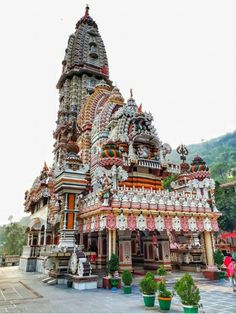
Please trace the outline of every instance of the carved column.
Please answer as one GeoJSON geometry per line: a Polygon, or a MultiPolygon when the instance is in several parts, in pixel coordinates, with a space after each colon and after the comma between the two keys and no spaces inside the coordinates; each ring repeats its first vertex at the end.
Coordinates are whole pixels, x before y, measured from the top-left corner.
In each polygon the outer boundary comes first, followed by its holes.
{"type": "Polygon", "coordinates": [[[214,264],[213,252],[212,237],[212,233],[207,231],[204,231],[204,236],[205,248],[206,260],[207,264],[207,268],[210,269],[215,270],[216,268],[214,264]]]}
{"type": "Polygon", "coordinates": [[[96,265],[97,269],[101,269],[106,268],[106,257],[107,249],[106,242],[107,244],[106,233],[103,231],[99,231],[98,234],[98,252],[96,261],[96,265]]]}
{"type": "Polygon", "coordinates": [[[113,233],[112,236],[112,253],[115,254],[116,254],[116,230],[113,230],[112,233],[113,233]]]}
{"type": "Polygon", "coordinates": [[[112,253],[112,231],[110,230],[108,230],[108,257],[109,261],[112,253]]]}
{"type": "Polygon", "coordinates": [[[41,239],[41,228],[40,231],[38,233],[38,245],[40,245],[41,239]]]}
{"type": "Polygon", "coordinates": [[[46,227],[45,226],[44,233],[44,240],[43,244],[45,247],[46,243],[47,231],[46,227]]]}
{"type": "Polygon", "coordinates": [[[132,261],[131,242],[131,232],[128,230],[123,231],[119,230],[118,232],[119,236],[119,266],[120,270],[124,269],[128,269],[132,271],[132,261]]]}

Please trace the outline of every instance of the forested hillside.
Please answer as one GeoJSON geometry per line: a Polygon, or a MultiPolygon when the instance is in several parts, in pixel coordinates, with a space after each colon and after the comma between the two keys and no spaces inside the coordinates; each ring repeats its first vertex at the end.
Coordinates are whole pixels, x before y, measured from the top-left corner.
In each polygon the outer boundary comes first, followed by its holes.
{"type": "MultiPolygon", "coordinates": [[[[213,177],[216,181],[223,182],[227,182],[236,179],[236,131],[224,135],[198,144],[194,144],[187,146],[189,154],[186,161],[191,162],[196,155],[200,156],[205,160],[209,167],[213,177]]],[[[171,153],[170,159],[176,162],[180,162],[179,156],[175,150],[171,153]]]]}

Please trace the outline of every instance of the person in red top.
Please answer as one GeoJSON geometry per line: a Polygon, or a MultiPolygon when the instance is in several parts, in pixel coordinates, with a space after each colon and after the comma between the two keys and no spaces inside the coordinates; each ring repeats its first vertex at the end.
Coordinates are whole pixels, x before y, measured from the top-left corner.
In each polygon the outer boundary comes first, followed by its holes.
{"type": "Polygon", "coordinates": [[[230,253],[227,253],[224,260],[224,264],[226,268],[226,272],[227,276],[229,279],[230,286],[233,286],[232,279],[232,277],[230,275],[230,271],[229,266],[232,260],[232,257],[230,253]]]}
{"type": "Polygon", "coordinates": [[[231,261],[232,259],[232,255],[229,253],[227,253],[224,260],[224,265],[227,267],[231,261]]]}
{"type": "Polygon", "coordinates": [[[236,273],[235,268],[235,260],[232,258],[230,262],[227,267],[227,275],[229,278],[230,283],[233,288],[233,291],[236,292],[236,288],[235,277],[236,273]]]}

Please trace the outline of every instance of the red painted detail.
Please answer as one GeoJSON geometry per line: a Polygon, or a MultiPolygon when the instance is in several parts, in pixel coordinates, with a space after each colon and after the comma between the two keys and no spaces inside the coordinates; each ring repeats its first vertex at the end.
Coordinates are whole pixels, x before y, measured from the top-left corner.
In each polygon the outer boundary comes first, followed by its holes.
{"type": "Polygon", "coordinates": [[[128,215],[127,222],[128,228],[130,231],[134,231],[136,229],[137,225],[137,221],[136,216],[135,217],[132,213],[129,217],[128,215]]]}

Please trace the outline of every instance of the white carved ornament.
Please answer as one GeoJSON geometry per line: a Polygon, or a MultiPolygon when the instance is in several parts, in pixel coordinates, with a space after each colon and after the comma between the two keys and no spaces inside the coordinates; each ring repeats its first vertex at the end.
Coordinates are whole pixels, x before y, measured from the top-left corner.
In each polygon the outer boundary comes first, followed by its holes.
{"type": "Polygon", "coordinates": [[[121,213],[121,214],[117,216],[117,226],[119,230],[123,230],[127,229],[127,217],[122,214],[124,213],[121,213]]]}
{"type": "Polygon", "coordinates": [[[146,218],[141,214],[142,215],[138,216],[137,223],[137,228],[140,230],[145,230],[147,228],[146,223],[146,218]]]}
{"type": "Polygon", "coordinates": [[[101,215],[100,218],[100,229],[101,231],[105,229],[106,225],[106,217],[101,215]]]}
{"type": "Polygon", "coordinates": [[[210,219],[207,217],[203,220],[204,228],[206,231],[211,231],[212,229],[212,227],[210,219]]]}
{"type": "Polygon", "coordinates": [[[197,231],[197,226],[196,219],[193,217],[192,217],[188,219],[189,229],[191,231],[197,231]]]}
{"type": "Polygon", "coordinates": [[[181,225],[179,217],[175,216],[172,220],[172,225],[174,230],[176,231],[180,231],[181,229],[181,225]]]}
{"type": "Polygon", "coordinates": [[[78,260],[77,256],[75,252],[73,252],[69,262],[69,268],[72,274],[76,274],[78,264],[78,260]]]}
{"type": "Polygon", "coordinates": [[[163,231],[164,229],[164,221],[163,216],[162,218],[159,214],[159,216],[155,217],[155,225],[157,230],[159,231],[163,231]]]}
{"type": "Polygon", "coordinates": [[[95,230],[96,220],[95,222],[95,217],[93,216],[91,220],[91,232],[94,232],[95,230]]]}

